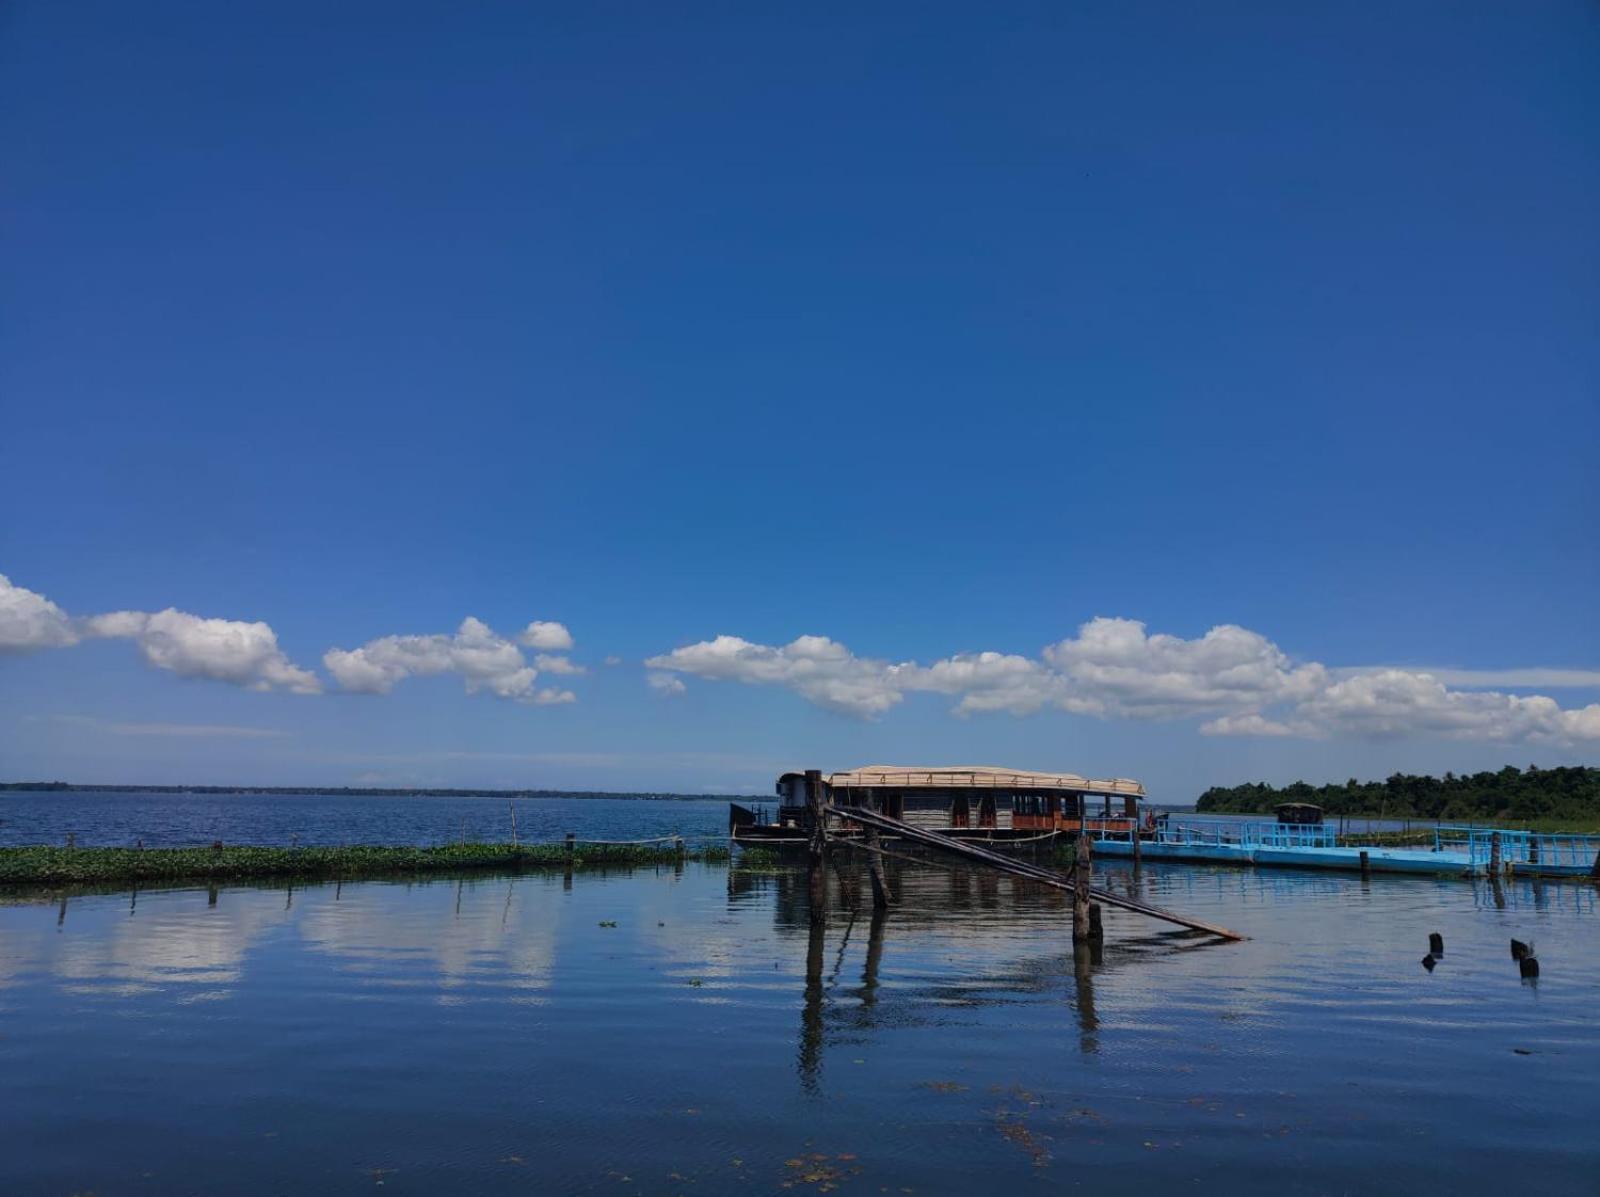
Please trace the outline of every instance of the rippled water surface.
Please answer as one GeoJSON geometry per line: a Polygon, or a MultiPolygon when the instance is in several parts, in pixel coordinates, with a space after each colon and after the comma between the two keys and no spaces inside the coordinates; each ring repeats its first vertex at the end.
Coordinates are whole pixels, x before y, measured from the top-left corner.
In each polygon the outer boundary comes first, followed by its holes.
{"type": "Polygon", "coordinates": [[[384,1192],[699,1193],[980,1193],[1081,1188],[1098,1192],[1593,1193],[1600,1189],[1600,933],[1593,887],[1515,884],[1500,893],[1462,881],[1150,867],[1100,870],[1106,883],[1249,933],[1241,945],[1197,940],[1112,910],[1101,957],[1074,961],[1062,898],[1005,878],[908,865],[896,871],[904,902],[884,919],[834,906],[825,926],[810,925],[801,874],[686,869],[266,888],[232,887],[9,899],[0,914],[0,1190],[9,1194],[384,1192]],[[1544,975],[1526,984],[1508,955],[1510,937],[1535,941],[1544,975]],[[1430,930],[1443,933],[1447,953],[1431,974],[1421,966],[1430,930]]]}

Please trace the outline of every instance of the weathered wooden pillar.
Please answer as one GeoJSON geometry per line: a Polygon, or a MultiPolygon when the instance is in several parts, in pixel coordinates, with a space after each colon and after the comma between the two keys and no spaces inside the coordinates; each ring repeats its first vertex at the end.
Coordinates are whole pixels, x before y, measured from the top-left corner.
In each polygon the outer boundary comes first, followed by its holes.
{"type": "Polygon", "coordinates": [[[1363,877],[1368,877],[1370,874],[1370,863],[1368,851],[1364,849],[1359,852],[1359,860],[1360,872],[1363,877]]]}
{"type": "Polygon", "coordinates": [[[1097,903],[1090,903],[1088,908],[1089,922],[1089,933],[1088,938],[1090,942],[1102,941],[1104,937],[1101,906],[1097,903]]]}
{"type": "Polygon", "coordinates": [[[825,918],[827,901],[825,860],[826,848],[826,806],[821,772],[817,770],[806,770],[805,777],[808,809],[811,823],[808,856],[808,874],[811,917],[814,923],[825,918]]]}
{"type": "Polygon", "coordinates": [[[886,909],[890,904],[891,898],[882,861],[880,840],[877,828],[868,826],[865,832],[865,845],[869,854],[869,875],[872,887],[874,908],[878,910],[886,909]]]}
{"type": "Polygon", "coordinates": [[[1499,878],[1502,871],[1502,860],[1501,839],[1498,831],[1493,831],[1490,838],[1490,850],[1489,873],[1491,877],[1499,878]]]}
{"type": "Polygon", "coordinates": [[[1137,806],[1135,810],[1132,831],[1132,856],[1135,870],[1138,870],[1141,864],[1141,851],[1142,839],[1140,821],[1137,815],[1137,806]]]}
{"type": "Polygon", "coordinates": [[[1531,866],[1537,866],[1540,862],[1540,858],[1539,839],[1537,834],[1530,834],[1528,845],[1528,859],[1527,863],[1531,866]]]}
{"type": "Polygon", "coordinates": [[[1091,939],[1090,904],[1089,896],[1092,885],[1092,853],[1090,836],[1080,828],[1076,844],[1074,871],[1073,916],[1073,938],[1075,942],[1086,942],[1091,939]]]}

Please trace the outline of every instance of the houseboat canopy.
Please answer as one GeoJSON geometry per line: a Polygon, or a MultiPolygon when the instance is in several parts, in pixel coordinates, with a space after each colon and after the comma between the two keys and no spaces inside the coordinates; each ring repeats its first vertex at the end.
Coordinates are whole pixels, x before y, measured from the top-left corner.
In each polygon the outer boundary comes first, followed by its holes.
{"type": "Polygon", "coordinates": [[[984,766],[947,766],[943,767],[870,765],[829,775],[826,780],[831,787],[876,787],[900,789],[939,789],[1058,790],[1143,797],[1146,791],[1139,782],[1129,779],[1093,779],[1070,773],[1045,773],[984,766]]]}
{"type": "Polygon", "coordinates": [[[1279,824],[1296,825],[1321,825],[1324,817],[1323,808],[1314,804],[1289,802],[1277,804],[1274,809],[1279,824]]]}

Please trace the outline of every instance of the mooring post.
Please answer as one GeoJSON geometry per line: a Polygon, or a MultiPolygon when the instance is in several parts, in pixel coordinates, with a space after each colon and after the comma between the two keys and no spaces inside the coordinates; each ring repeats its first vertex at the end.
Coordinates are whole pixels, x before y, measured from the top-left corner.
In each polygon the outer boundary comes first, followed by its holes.
{"type": "Polygon", "coordinates": [[[1501,875],[1502,865],[1501,839],[1498,831],[1493,831],[1490,838],[1490,852],[1489,873],[1491,877],[1497,878],[1501,875]]]}
{"type": "Polygon", "coordinates": [[[1359,852],[1360,873],[1364,878],[1370,876],[1370,863],[1368,851],[1364,849],[1359,852]]]}
{"type": "Polygon", "coordinates": [[[1092,887],[1092,851],[1088,834],[1080,828],[1076,843],[1074,870],[1074,887],[1072,912],[1073,938],[1075,942],[1087,942],[1091,939],[1090,891],[1092,887]]]}
{"type": "Polygon", "coordinates": [[[825,862],[826,836],[826,814],[822,776],[820,770],[806,770],[805,777],[808,807],[811,821],[808,860],[809,892],[812,921],[819,921],[825,918],[827,896],[825,862]]]}
{"type": "Polygon", "coordinates": [[[570,870],[574,862],[575,856],[575,833],[568,831],[565,835],[565,840],[564,844],[565,852],[565,862],[568,869],[570,870]]]}
{"type": "Polygon", "coordinates": [[[1600,851],[1597,851],[1595,860],[1591,870],[1590,876],[1596,883],[1600,883],[1600,851]]]}
{"type": "Polygon", "coordinates": [[[882,861],[879,835],[876,827],[868,826],[865,831],[865,845],[869,854],[869,873],[873,894],[873,903],[875,910],[887,909],[891,901],[882,861]]]}
{"type": "Polygon", "coordinates": [[[1089,934],[1088,938],[1090,942],[1097,942],[1102,941],[1104,937],[1101,906],[1097,903],[1090,903],[1088,909],[1089,934]]]}
{"type": "Polygon", "coordinates": [[[1135,870],[1138,870],[1141,864],[1141,848],[1142,840],[1141,829],[1136,816],[1131,830],[1132,840],[1132,856],[1135,870]]]}
{"type": "Polygon", "coordinates": [[[516,847],[518,843],[517,820],[515,802],[508,803],[510,811],[510,817],[513,847],[516,847]]]}

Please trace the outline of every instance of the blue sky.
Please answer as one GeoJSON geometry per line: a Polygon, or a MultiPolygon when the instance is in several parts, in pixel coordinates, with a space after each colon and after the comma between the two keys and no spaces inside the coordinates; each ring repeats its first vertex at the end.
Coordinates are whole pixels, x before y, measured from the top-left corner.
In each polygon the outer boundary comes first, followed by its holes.
{"type": "Polygon", "coordinates": [[[1595,760],[1600,747],[1599,225],[1600,20],[1586,4],[836,6],[22,3],[0,17],[0,514],[0,775],[96,781],[400,783],[764,790],[777,768],[878,762],[993,763],[1140,777],[1174,801],[1214,783],[1595,760]],[[532,620],[562,624],[574,645],[554,652],[515,639],[532,620]]]}

